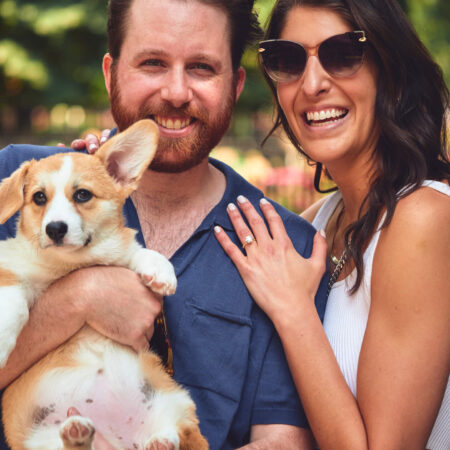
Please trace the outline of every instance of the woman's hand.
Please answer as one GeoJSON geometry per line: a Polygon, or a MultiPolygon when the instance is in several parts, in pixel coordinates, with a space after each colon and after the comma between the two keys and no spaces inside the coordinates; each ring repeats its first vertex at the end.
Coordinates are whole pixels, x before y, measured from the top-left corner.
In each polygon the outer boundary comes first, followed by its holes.
{"type": "Polygon", "coordinates": [[[230,239],[220,227],[215,227],[216,237],[224,250],[236,266],[253,298],[275,323],[287,313],[301,307],[304,301],[313,302],[318,287],[326,267],[326,244],[323,231],[315,234],[312,253],[310,258],[306,259],[297,253],[285,229],[284,224],[272,205],[264,197],[260,202],[261,209],[269,226],[268,230],[263,219],[245,197],[239,195],[238,203],[251,228],[246,225],[238,209],[234,204],[230,204],[227,209],[230,219],[245,250],[246,257],[242,252],[230,239]]]}

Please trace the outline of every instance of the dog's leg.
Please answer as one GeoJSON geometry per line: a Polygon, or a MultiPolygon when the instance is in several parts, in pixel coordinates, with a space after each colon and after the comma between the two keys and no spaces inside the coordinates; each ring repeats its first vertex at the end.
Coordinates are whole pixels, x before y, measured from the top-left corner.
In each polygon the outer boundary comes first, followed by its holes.
{"type": "Polygon", "coordinates": [[[143,282],[155,292],[161,295],[171,295],[175,293],[177,282],[173,266],[163,255],[155,251],[140,247],[137,243],[129,250],[132,251],[129,266],[130,269],[141,275],[143,282]]]}
{"type": "Polygon", "coordinates": [[[17,338],[28,319],[29,315],[28,303],[24,294],[23,288],[19,285],[13,285],[0,287],[0,368],[5,366],[9,356],[16,344],[17,338]]]}
{"type": "Polygon", "coordinates": [[[59,432],[64,445],[63,450],[92,450],[92,444],[95,431],[95,427],[90,419],[80,416],[74,415],[65,420],[61,426],[59,432]]]}
{"type": "MultiPolygon", "coordinates": [[[[41,426],[37,427],[34,427],[28,438],[20,448],[31,450],[63,450],[63,444],[59,435],[59,426],[55,425],[45,427],[41,426]]],[[[16,448],[15,446],[12,448],[16,448]]]]}

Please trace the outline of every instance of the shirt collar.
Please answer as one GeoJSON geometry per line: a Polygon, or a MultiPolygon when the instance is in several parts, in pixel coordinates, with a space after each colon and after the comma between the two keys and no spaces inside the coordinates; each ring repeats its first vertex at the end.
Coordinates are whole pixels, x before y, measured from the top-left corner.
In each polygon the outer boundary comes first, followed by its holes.
{"type": "MultiPolygon", "coordinates": [[[[219,202],[204,219],[196,232],[208,230],[217,225],[228,231],[235,231],[232,225],[227,213],[227,207],[230,202],[236,202],[239,195],[243,194],[254,204],[259,201],[263,194],[259,189],[252,185],[225,163],[210,157],[208,162],[223,173],[226,179],[226,188],[221,200],[219,202]]],[[[108,137],[113,137],[117,132],[117,128],[114,128],[108,137]]],[[[137,214],[133,211],[128,210],[128,213],[134,217],[137,214]]],[[[130,200],[126,207],[134,209],[130,200]]]]}

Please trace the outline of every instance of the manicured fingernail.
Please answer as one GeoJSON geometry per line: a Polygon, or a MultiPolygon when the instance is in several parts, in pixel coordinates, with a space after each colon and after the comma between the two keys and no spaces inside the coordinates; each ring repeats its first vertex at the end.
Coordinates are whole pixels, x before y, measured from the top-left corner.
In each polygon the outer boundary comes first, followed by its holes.
{"type": "Polygon", "coordinates": [[[322,229],[320,229],[319,232],[323,238],[326,238],[326,234],[324,230],[322,229]]]}
{"type": "Polygon", "coordinates": [[[219,226],[215,226],[214,229],[214,230],[216,233],[220,233],[221,232],[221,228],[219,226]]]}
{"type": "Polygon", "coordinates": [[[237,197],[237,201],[241,204],[242,204],[248,201],[248,199],[242,195],[240,195],[237,197]]]}
{"type": "Polygon", "coordinates": [[[96,144],[92,143],[93,144],[90,144],[88,149],[89,151],[93,151],[98,149],[98,146],[96,144]]]}
{"type": "Polygon", "coordinates": [[[107,136],[103,136],[100,140],[101,145],[102,144],[107,141],[108,137],[107,139],[107,136]]]}
{"type": "Polygon", "coordinates": [[[265,205],[269,204],[268,200],[264,198],[261,198],[260,203],[260,204],[265,205]]]}
{"type": "Polygon", "coordinates": [[[236,210],[236,206],[232,203],[229,203],[227,209],[228,207],[228,210],[232,211],[236,210]]]}

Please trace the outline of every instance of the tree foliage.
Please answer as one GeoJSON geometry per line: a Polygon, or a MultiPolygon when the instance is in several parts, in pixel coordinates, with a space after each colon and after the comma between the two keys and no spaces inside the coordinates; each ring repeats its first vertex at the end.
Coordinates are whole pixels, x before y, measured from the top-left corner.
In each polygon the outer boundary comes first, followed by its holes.
{"type": "MultiPolygon", "coordinates": [[[[0,110],[19,111],[19,127],[26,127],[29,113],[37,104],[49,108],[59,103],[82,105],[86,108],[99,109],[107,107],[108,103],[101,70],[101,61],[106,49],[106,0],[1,0],[0,8],[0,110]]],[[[406,9],[424,42],[444,69],[448,81],[450,76],[449,47],[449,28],[450,3],[446,0],[402,0],[401,4],[406,9]]],[[[247,87],[239,102],[238,112],[248,115],[259,108],[269,108],[270,96],[257,67],[256,52],[252,50],[244,55],[244,64],[247,70],[247,87]]],[[[256,7],[264,24],[275,0],[256,0],[256,7]]]]}

